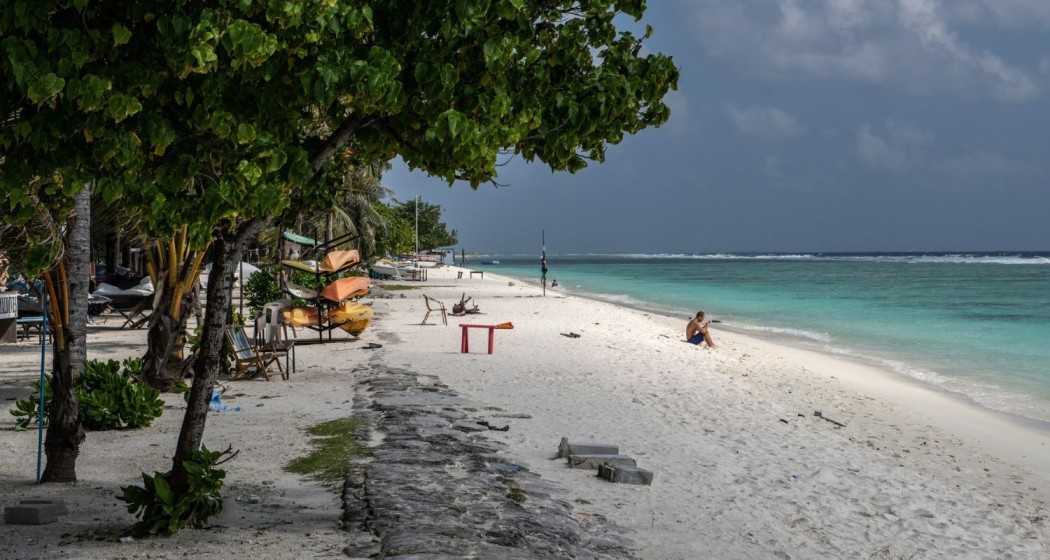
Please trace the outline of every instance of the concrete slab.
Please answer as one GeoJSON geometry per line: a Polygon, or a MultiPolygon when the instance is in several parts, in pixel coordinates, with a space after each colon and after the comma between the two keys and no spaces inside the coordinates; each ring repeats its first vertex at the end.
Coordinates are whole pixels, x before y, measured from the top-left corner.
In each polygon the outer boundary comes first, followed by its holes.
{"type": "Polygon", "coordinates": [[[4,510],[4,519],[6,524],[13,525],[40,525],[52,523],[56,521],[58,516],[54,507],[50,504],[21,504],[23,505],[7,506],[4,510]]]}
{"type": "Polygon", "coordinates": [[[571,468],[590,469],[596,469],[603,464],[608,464],[620,466],[637,466],[635,459],[631,457],[622,455],[590,454],[585,455],[570,455],[566,460],[571,468]]]}
{"type": "Polygon", "coordinates": [[[651,485],[653,477],[653,473],[648,470],[636,467],[628,466],[620,466],[605,464],[598,466],[598,476],[611,482],[617,483],[643,485],[651,485]]]}
{"type": "Polygon", "coordinates": [[[571,455],[619,455],[619,447],[611,444],[591,442],[570,442],[567,438],[563,437],[560,442],[556,458],[567,458],[571,455]]]}
{"type": "Polygon", "coordinates": [[[24,499],[20,501],[20,505],[39,505],[52,508],[57,516],[67,515],[69,512],[68,508],[64,500],[58,499],[24,499]]]}

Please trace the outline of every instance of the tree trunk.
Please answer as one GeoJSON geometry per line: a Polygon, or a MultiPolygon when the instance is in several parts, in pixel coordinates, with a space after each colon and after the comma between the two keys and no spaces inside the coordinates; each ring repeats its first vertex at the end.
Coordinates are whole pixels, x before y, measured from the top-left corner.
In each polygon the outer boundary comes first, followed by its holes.
{"type": "Polygon", "coordinates": [[[85,369],[87,352],[86,345],[90,267],[90,218],[91,186],[86,186],[75,198],[74,213],[67,232],[65,254],[57,272],[57,282],[51,279],[51,293],[59,298],[51,305],[54,329],[54,359],[52,381],[52,402],[45,443],[47,462],[41,482],[75,482],[77,478],[75,468],[80,445],[86,437],[79,418],[79,404],[74,390],[76,382],[85,369]]]}
{"type": "Polygon", "coordinates": [[[164,290],[159,304],[150,317],[150,327],[147,338],[148,346],[143,365],[143,380],[154,388],[163,392],[171,391],[176,383],[182,378],[182,369],[183,352],[188,314],[186,310],[194,303],[192,290],[184,293],[179,308],[181,312],[177,318],[170,313],[172,294],[170,290],[164,290]]]}
{"type": "Polygon", "coordinates": [[[191,251],[187,241],[187,227],[184,226],[178,234],[163,242],[158,240],[147,248],[148,267],[155,286],[157,297],[150,317],[147,352],[144,357],[143,378],[151,386],[162,391],[170,391],[183,375],[183,354],[186,336],[186,328],[189,307],[193,304],[193,294],[205,251],[191,251]]]}
{"type": "Polygon", "coordinates": [[[240,260],[245,241],[256,234],[263,224],[253,221],[243,225],[236,236],[228,235],[217,235],[212,245],[212,268],[208,279],[205,314],[198,353],[195,359],[193,382],[174,457],[170,479],[174,490],[177,494],[185,492],[187,479],[182,462],[201,446],[213,387],[221,367],[229,300],[229,293],[226,284],[240,260]]]}

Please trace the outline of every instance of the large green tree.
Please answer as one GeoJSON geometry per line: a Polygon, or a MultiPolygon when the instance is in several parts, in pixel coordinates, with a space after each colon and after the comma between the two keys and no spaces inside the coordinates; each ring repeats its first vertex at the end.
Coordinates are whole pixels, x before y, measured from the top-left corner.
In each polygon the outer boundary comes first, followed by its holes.
{"type": "Polygon", "coordinates": [[[86,180],[94,180],[101,197],[136,208],[151,236],[172,237],[185,225],[191,249],[212,243],[207,309],[195,379],[173,464],[172,480],[177,492],[185,480],[182,460],[200,446],[210,392],[219,368],[227,293],[223,286],[246,240],[287,205],[293,193],[310,183],[336,153],[348,148],[362,162],[385,161],[399,155],[410,166],[451,181],[462,179],[476,186],[495,178],[497,154],[510,152],[571,173],[604,158],[607,145],[669,118],[663,96],[676,85],[677,70],[668,56],[642,52],[643,37],[616,28],[616,17],[642,18],[644,0],[321,0],[137,0],[6,0],[1,8],[0,106],[5,112],[0,130],[0,203],[16,221],[32,219],[25,186],[40,179],[53,183],[57,198],[73,198],[86,180]]]}
{"type": "Polygon", "coordinates": [[[441,219],[442,208],[436,204],[424,202],[417,199],[413,199],[405,202],[393,202],[391,206],[400,221],[409,226],[418,237],[419,250],[428,250],[456,245],[458,241],[456,229],[450,229],[441,219]]]}

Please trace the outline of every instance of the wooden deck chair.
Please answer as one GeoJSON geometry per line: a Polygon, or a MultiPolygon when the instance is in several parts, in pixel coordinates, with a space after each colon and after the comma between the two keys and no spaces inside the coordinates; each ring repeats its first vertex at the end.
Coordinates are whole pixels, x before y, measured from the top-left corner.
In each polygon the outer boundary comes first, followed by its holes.
{"type": "Polygon", "coordinates": [[[441,302],[426,295],[422,295],[425,301],[427,311],[420,325],[426,325],[430,314],[440,312],[442,317],[443,324],[447,327],[447,311],[445,305],[441,302]]]}
{"type": "Polygon", "coordinates": [[[280,356],[272,352],[266,352],[258,350],[252,346],[243,328],[239,326],[227,327],[226,335],[231,355],[234,361],[235,367],[234,379],[247,377],[247,370],[254,367],[256,371],[255,375],[263,374],[269,382],[270,378],[268,369],[271,364],[276,364],[283,380],[288,380],[288,375],[280,362],[280,356]]]}

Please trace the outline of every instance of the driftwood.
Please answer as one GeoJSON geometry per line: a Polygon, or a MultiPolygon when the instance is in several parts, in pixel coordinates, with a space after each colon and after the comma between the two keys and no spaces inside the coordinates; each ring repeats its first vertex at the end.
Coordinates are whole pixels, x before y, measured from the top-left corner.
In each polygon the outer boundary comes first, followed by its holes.
{"type": "Polygon", "coordinates": [[[839,427],[846,427],[846,424],[843,423],[824,416],[821,411],[817,410],[819,411],[814,411],[813,415],[824,420],[833,424],[839,427]]]}
{"type": "Polygon", "coordinates": [[[468,297],[463,293],[459,302],[453,305],[452,311],[452,315],[459,316],[469,314],[480,314],[481,312],[476,302],[473,307],[467,307],[468,303],[472,300],[472,297],[468,297]]]}

